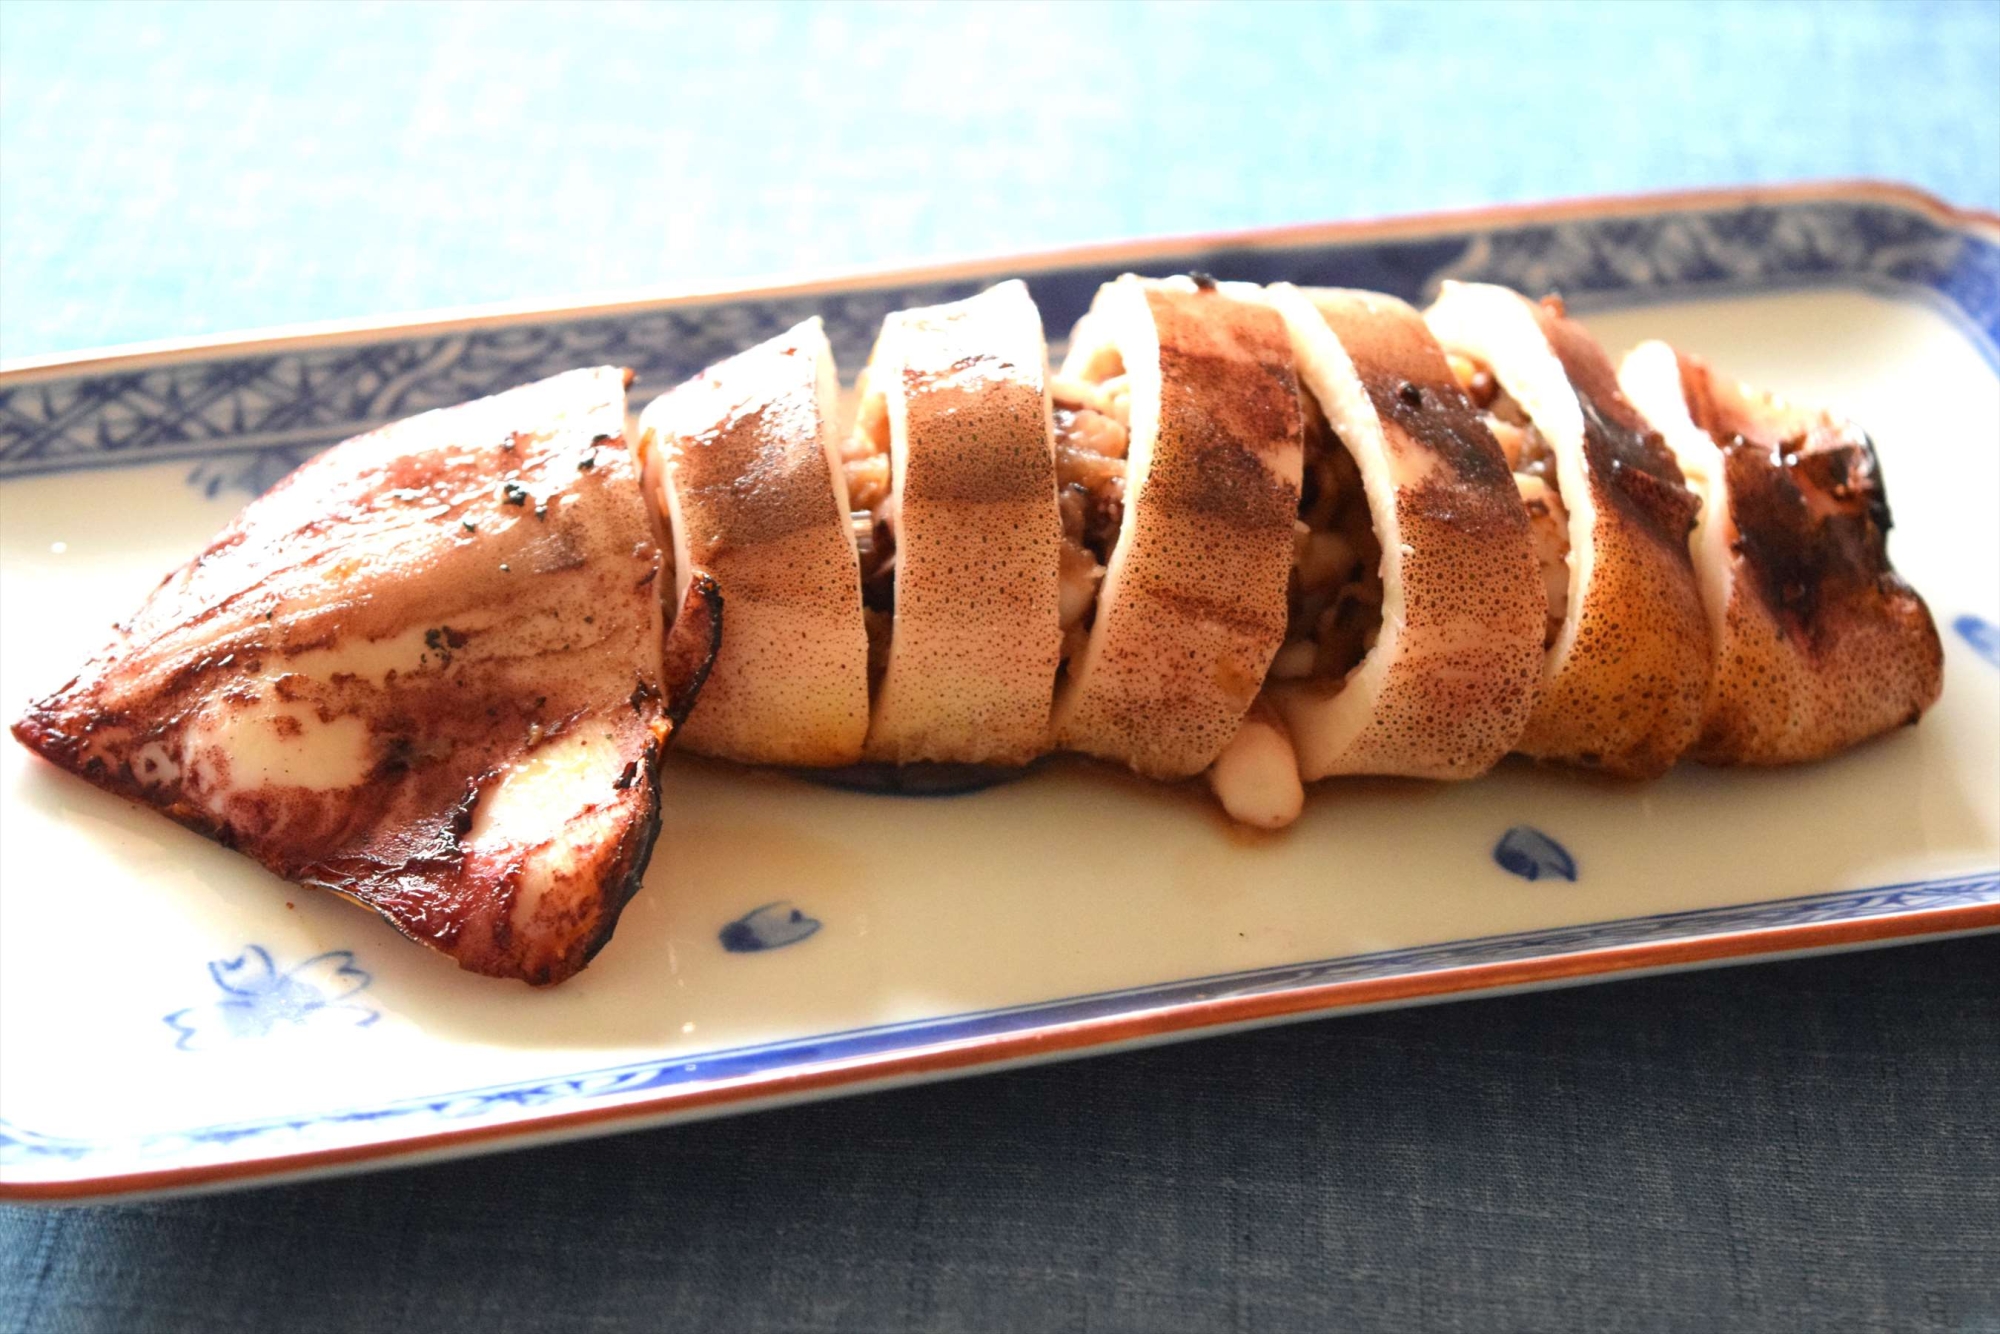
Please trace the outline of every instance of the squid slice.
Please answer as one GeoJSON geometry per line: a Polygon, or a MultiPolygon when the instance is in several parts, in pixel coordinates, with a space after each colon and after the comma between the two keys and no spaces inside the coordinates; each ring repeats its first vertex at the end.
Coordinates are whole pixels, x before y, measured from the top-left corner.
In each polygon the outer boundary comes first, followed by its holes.
{"type": "Polygon", "coordinates": [[[859,760],[868,724],[868,647],[859,592],[859,566],[834,427],[838,388],[831,351],[818,317],[713,367],[648,405],[639,422],[650,487],[670,517],[681,595],[698,573],[712,578],[729,606],[728,633],[680,742],[697,753],[744,762],[807,766],[840,766],[859,760]]]}
{"type": "MultiPolygon", "coordinates": [[[[1176,779],[1203,772],[1234,735],[1286,633],[1286,597],[1302,463],[1302,418],[1291,346],[1282,320],[1267,304],[1222,292],[1209,279],[1144,280],[1129,275],[1103,287],[1073,335],[1062,379],[1129,405],[1122,475],[1123,517],[1105,565],[1093,621],[1057,695],[1053,731],[1056,745],[1117,761],[1149,777],[1176,779]]],[[[1059,412],[1058,452],[1068,448],[1059,412]]]]}
{"type": "Polygon", "coordinates": [[[720,604],[706,580],[691,581],[673,642],[663,648],[662,545],[625,438],[625,372],[580,370],[461,407],[432,412],[351,440],[312,460],[242,512],[201,555],[165,580],[98,658],[14,725],[15,736],[52,762],[246,853],[282,877],[348,897],[471,971],[544,984],[573,975],[604,944],[645,869],[660,823],[658,770],[663,743],[697,690],[720,633],[720,604]]]}
{"type": "Polygon", "coordinates": [[[1713,637],[1713,676],[1694,758],[1710,763],[1776,765],[1823,758],[1897,726],[1913,724],[1941,693],[1943,651],[1924,600],[1891,568],[1885,547],[1891,514],[1874,450],[1866,434],[1846,420],[1762,394],[1716,373],[1704,361],[1655,340],[1628,353],[1618,372],[1623,391],[1666,439],[1704,504],[1690,542],[1713,637]]]}
{"type": "Polygon", "coordinates": [[[1662,774],[1696,738],[1710,674],[1709,631],[1687,545],[1698,505],[1670,451],[1621,393],[1606,353],[1552,298],[1538,304],[1500,286],[1448,283],[1425,317],[1445,350],[1484,364],[1500,390],[1517,402],[1552,456],[1553,471],[1532,480],[1555,491],[1524,497],[1532,509],[1568,514],[1554,536],[1559,547],[1566,537],[1567,600],[1544,665],[1540,697],[1517,748],[1530,756],[1591,767],[1631,778],[1662,774]]]}
{"type": "Polygon", "coordinates": [[[891,491],[874,515],[872,547],[863,557],[864,591],[887,593],[894,627],[866,741],[866,758],[897,763],[936,761],[1021,766],[1045,749],[1061,640],[1058,570],[1061,538],[1046,380],[1046,351],[1039,313],[1024,284],[1015,279],[965,301],[889,315],[863,383],[850,470],[875,468],[885,450],[892,464],[891,491]]]}
{"type": "MultiPolygon", "coordinates": [[[[1302,779],[1361,773],[1462,780],[1485,772],[1514,747],[1528,721],[1537,691],[1543,652],[1545,598],[1520,497],[1499,446],[1465,397],[1419,312],[1395,298],[1372,293],[1277,286],[1269,294],[1291,331],[1305,388],[1313,395],[1332,435],[1321,447],[1351,454],[1365,497],[1343,497],[1373,529],[1379,548],[1379,634],[1355,663],[1343,656],[1326,671],[1267,683],[1266,695],[1289,730],[1302,779]]],[[[1335,533],[1301,533],[1300,582],[1315,573],[1319,544],[1336,544],[1344,561],[1358,545],[1335,533]]],[[[1294,642],[1311,651],[1313,626],[1293,625],[1294,642]]],[[[1315,497],[1314,511],[1331,507],[1332,497],[1315,497]]]]}

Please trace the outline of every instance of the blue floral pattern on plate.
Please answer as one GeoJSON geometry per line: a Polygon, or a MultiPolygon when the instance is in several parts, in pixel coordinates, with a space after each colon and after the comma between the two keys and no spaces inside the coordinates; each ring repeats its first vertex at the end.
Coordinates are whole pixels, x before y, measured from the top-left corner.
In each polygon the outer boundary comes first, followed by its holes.
{"type": "Polygon", "coordinates": [[[717,936],[724,949],[733,953],[759,952],[778,948],[804,940],[817,932],[823,924],[785,900],[762,905],[724,926],[717,936]]]}
{"type": "Polygon", "coordinates": [[[1503,869],[1530,882],[1545,877],[1557,877],[1573,882],[1578,878],[1576,862],[1568,850],[1558,841],[1533,827],[1523,825],[1510,828],[1495,845],[1492,854],[1494,861],[1503,869]]]}
{"type": "Polygon", "coordinates": [[[174,1045],[181,1051],[209,1050],[240,1040],[266,1037],[279,1027],[324,1024],[365,1027],[378,1021],[381,1012],[354,999],[371,984],[372,975],[354,965],[352,951],[336,950],[316,955],[280,973],[268,951],[254,943],[233,959],[210,961],[207,971],[223,995],[219,1000],[174,1011],[162,1019],[178,1036],[174,1045]]]}
{"type": "MultiPolygon", "coordinates": [[[[2000,874],[1988,871],[1946,879],[1551,928],[1209,976],[1000,1009],[888,1024],[802,1039],[683,1055],[359,1108],[207,1126],[147,1137],[141,1148],[156,1161],[217,1145],[252,1139],[310,1145],[358,1124],[403,1120],[439,1129],[525,1109],[580,1105],[690,1084],[750,1077],[809,1061],[856,1059],[917,1046],[963,1041],[1217,997],[1269,994],[1301,987],[1774,927],[1832,922],[1993,903],[2000,894],[2000,874]]],[[[79,1139],[37,1132],[0,1120],[0,1165],[37,1159],[76,1160],[120,1150],[121,1142],[79,1139]]]]}
{"type": "Polygon", "coordinates": [[[1970,647],[1991,665],[2000,667],[2000,627],[1977,615],[1965,614],[1954,619],[1953,629],[1970,647]]]}

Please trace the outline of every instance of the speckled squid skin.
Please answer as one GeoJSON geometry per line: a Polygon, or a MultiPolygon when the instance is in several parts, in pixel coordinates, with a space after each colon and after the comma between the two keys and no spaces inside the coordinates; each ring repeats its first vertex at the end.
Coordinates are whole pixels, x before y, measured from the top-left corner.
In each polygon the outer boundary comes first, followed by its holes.
{"type": "Polygon", "coordinates": [[[1059,694],[1053,726],[1056,745],[1123,763],[1147,777],[1174,779],[1200,773],[1228,743],[1253,700],[1285,633],[1293,529],[1301,481],[1303,423],[1290,338],[1274,309],[1187,279],[1145,280],[1127,276],[1102,288],[1071,347],[1065,372],[1080,371],[1106,343],[1117,346],[1132,382],[1131,438],[1124,523],[1108,565],[1089,641],[1059,694]]]}
{"type": "Polygon", "coordinates": [[[867,654],[857,555],[833,441],[836,383],[830,349],[818,317],[713,367],[652,403],[640,417],[641,438],[672,523],[678,579],[684,584],[698,570],[714,577],[728,610],[728,634],[679,743],[698,753],[744,762],[808,766],[842,766],[860,759],[869,717],[867,654]]]}
{"type": "Polygon", "coordinates": [[[1626,391],[1695,473],[1709,474],[1708,508],[1693,544],[1714,635],[1713,675],[1694,758],[1712,764],[1778,765],[1824,758],[1888,730],[1915,723],[1942,691],[1942,647],[1928,607],[1889,564],[1886,545],[1891,516],[1873,445],[1859,428],[1826,412],[1797,407],[1718,375],[1704,361],[1655,342],[1628,353],[1619,371],[1626,391]]]}
{"type": "Polygon", "coordinates": [[[1517,749],[1529,755],[1634,778],[1663,774],[1693,742],[1699,729],[1708,680],[1709,632],[1686,542],[1698,508],[1671,453],[1620,392],[1612,364],[1600,346],[1553,301],[1534,302],[1505,289],[1450,282],[1426,316],[1442,344],[1483,360],[1532,417],[1555,453],[1562,497],[1570,512],[1571,584],[1567,619],[1547,658],[1539,699],[1517,749]]]}
{"type": "Polygon", "coordinates": [[[886,670],[879,688],[865,753],[872,760],[1024,764],[1044,751],[1062,638],[1058,573],[1061,536],[1046,378],[1046,352],[1039,312],[1018,279],[961,302],[901,312],[888,319],[867,381],[882,388],[888,412],[897,517],[894,632],[886,670]]]}
{"type": "MultiPolygon", "coordinates": [[[[246,508],[200,556],[170,576],[76,679],[27,710],[14,735],[51,761],[250,855],[281,876],[347,896],[472,971],[536,983],[558,982],[579,970],[607,939],[644,869],[659,825],[658,760],[671,726],[665,704],[697,683],[664,674],[661,543],[624,436],[625,372],[581,370],[457,408],[427,414],[335,446],[246,508]]],[[[676,654],[684,677],[712,653],[712,638],[692,659],[676,654]]]]}
{"type": "Polygon", "coordinates": [[[1359,773],[1459,780],[1481,775],[1513,748],[1525,728],[1537,694],[1542,661],[1546,602],[1524,512],[1505,457],[1452,375],[1441,349],[1416,310],[1391,296],[1320,288],[1303,292],[1279,285],[1271,296],[1292,331],[1303,381],[1358,464],[1382,552],[1383,626],[1375,646],[1345,679],[1271,683],[1266,690],[1291,735],[1303,779],[1359,773]]]}

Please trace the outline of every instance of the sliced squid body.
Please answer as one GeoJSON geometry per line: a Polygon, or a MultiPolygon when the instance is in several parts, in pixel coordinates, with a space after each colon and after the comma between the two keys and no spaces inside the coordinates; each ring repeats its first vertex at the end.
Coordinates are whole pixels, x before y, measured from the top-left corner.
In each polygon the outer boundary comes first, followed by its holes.
{"type": "MultiPolygon", "coordinates": [[[[1448,283],[1425,317],[1444,349],[1483,364],[1527,416],[1552,455],[1554,489],[1566,514],[1567,600],[1544,663],[1540,694],[1518,748],[1529,755],[1637,778],[1661,774],[1692,744],[1700,727],[1710,665],[1709,631],[1687,545],[1698,507],[1671,452],[1622,394],[1607,354],[1553,300],[1536,303],[1502,287],[1448,283]]],[[[1524,485],[1526,503],[1547,502],[1524,485]]]]}
{"type": "Polygon", "coordinates": [[[859,593],[859,566],[836,438],[837,378],[822,324],[816,317],[707,371],[651,403],[639,420],[650,480],[671,520],[678,582],[683,591],[700,574],[713,579],[729,609],[728,633],[680,741],[697,753],[744,762],[808,766],[842,766],[860,759],[868,725],[868,648],[859,593]]]}
{"type": "Polygon", "coordinates": [[[1872,443],[1853,423],[1748,389],[1662,342],[1649,342],[1628,353],[1618,372],[1624,392],[1667,441],[1704,504],[1691,543],[1714,644],[1712,681],[1694,757],[1710,763],[1781,764],[1823,758],[1882,732],[1916,721],[1941,693],[1943,652],[1925,602],[1891,568],[1885,547],[1891,515],[1872,443]]]}
{"type": "Polygon", "coordinates": [[[864,750],[869,760],[1024,764],[1045,750],[1061,640],[1058,579],[1060,534],[1046,382],[1046,350],[1038,311],[1023,284],[1013,280],[965,301],[890,315],[863,379],[855,447],[861,468],[874,466],[885,451],[892,466],[890,496],[872,526],[894,567],[869,585],[893,591],[893,627],[864,750]]]}
{"type": "Polygon", "coordinates": [[[1348,451],[1356,466],[1380,552],[1381,622],[1374,642],[1357,663],[1332,675],[1270,681],[1265,694],[1289,731],[1303,779],[1363,773],[1460,780],[1482,774],[1515,746],[1530,718],[1542,664],[1546,600],[1519,494],[1499,446],[1466,399],[1419,313],[1401,301],[1377,293],[1277,287],[1270,294],[1290,329],[1304,385],[1321,409],[1332,437],[1323,447],[1348,451]]]}
{"type": "Polygon", "coordinates": [[[609,368],[573,372],[476,403],[424,415],[335,446],[246,508],[200,556],[169,577],[75,680],[28,709],[14,735],[51,761],[248,854],[282,877],[349,897],[469,970],[545,984],[573,975],[608,938],[648,859],[660,825],[658,763],[675,715],[689,703],[718,640],[719,604],[706,580],[693,581],[672,642],[662,645],[663,547],[625,439],[625,373],[609,368]]]}
{"type": "Polygon", "coordinates": [[[1061,375],[1068,381],[1104,382],[1123,375],[1130,401],[1123,518],[1105,568],[1087,641],[1069,660],[1052,721],[1055,744],[1128,765],[1147,777],[1180,778],[1203,772],[1235,735],[1286,632],[1286,593],[1301,472],[1302,418],[1291,346],[1283,322],[1266,303],[1188,280],[1144,280],[1128,276],[1103,287],[1075,331],[1061,375]]]}

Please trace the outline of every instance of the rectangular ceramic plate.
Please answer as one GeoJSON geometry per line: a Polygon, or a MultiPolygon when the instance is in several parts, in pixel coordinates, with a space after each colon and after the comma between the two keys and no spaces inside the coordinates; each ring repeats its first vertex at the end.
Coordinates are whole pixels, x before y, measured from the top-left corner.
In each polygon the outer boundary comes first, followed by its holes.
{"type": "Polygon", "coordinates": [[[11,368],[0,386],[0,714],[59,684],[164,572],[190,555],[246,500],[317,449],[365,427],[583,364],[634,366],[639,399],[816,311],[851,376],[887,310],[962,296],[1006,275],[1027,275],[1052,332],[1067,330],[1098,283],[1126,269],[1372,287],[1420,300],[1448,275],[1564,292],[1613,351],[1662,335],[1761,385],[1846,407],[1876,435],[1897,511],[1894,559],[1930,602],[1947,642],[1944,698],[1923,724],[1821,765],[1781,772],[1682,771],[1633,787],[1514,763],[1465,785],[1346,781],[1322,785],[1288,834],[1258,837],[1228,827],[1202,794],[1063,763],[994,790],[948,799],[878,798],[683,758],[669,765],[664,830],[643,889],[597,962],[572,982],[545,992],[466,975],[344,903],[280,883],[243,859],[0,745],[0,1195],[58,1200],[220,1185],[591,1134],[1288,1018],[1700,964],[2000,927],[2000,360],[2000,226],[1892,186],[1840,186],[1650,198],[1110,248],[775,288],[565,310],[487,313],[85,356],[11,368]]]}

